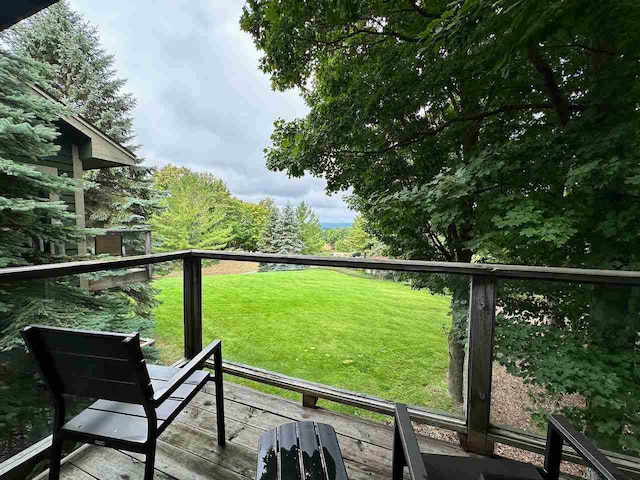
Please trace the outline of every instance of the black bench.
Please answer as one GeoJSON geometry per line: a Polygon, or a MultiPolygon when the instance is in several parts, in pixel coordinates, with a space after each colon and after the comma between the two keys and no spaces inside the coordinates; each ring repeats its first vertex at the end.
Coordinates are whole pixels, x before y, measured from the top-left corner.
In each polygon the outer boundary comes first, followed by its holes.
{"type": "Polygon", "coordinates": [[[259,440],[258,460],[256,480],[348,480],[344,463],[334,429],[329,425],[307,421],[302,421],[283,425],[262,434],[259,440]]]}
{"type": "Polygon", "coordinates": [[[210,373],[200,370],[209,357],[214,356],[218,442],[222,446],[225,442],[222,374],[221,365],[221,342],[217,339],[182,368],[146,365],[142,353],[138,334],[121,334],[36,326],[28,326],[22,333],[29,349],[37,363],[55,409],[49,478],[55,480],[59,478],[63,441],[67,440],[92,444],[142,453],[146,455],[144,479],[153,479],[156,442],[157,438],[210,378],[210,373]],[[99,399],[72,419],[65,421],[66,403],[64,395],[99,399]]]}

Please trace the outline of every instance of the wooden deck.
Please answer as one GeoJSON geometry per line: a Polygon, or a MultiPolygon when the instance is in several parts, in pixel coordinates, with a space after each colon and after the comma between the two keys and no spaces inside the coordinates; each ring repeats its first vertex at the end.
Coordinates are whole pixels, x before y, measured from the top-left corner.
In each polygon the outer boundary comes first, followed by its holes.
{"type": "MultiPolygon", "coordinates": [[[[392,430],[390,426],[322,409],[307,408],[298,403],[228,382],[225,385],[225,407],[228,441],[226,447],[219,447],[216,442],[215,398],[213,384],[208,384],[164,433],[158,439],[155,479],[193,480],[198,479],[237,480],[255,480],[257,445],[260,434],[278,425],[297,420],[311,420],[331,424],[336,431],[350,480],[391,480],[391,460],[392,430]]],[[[133,480],[143,478],[145,456],[90,445],[75,452],[63,462],[61,480],[133,480]]],[[[421,450],[454,455],[467,455],[462,450],[451,445],[420,436],[421,450]]],[[[37,479],[47,479],[47,472],[43,472],[37,479]]]]}

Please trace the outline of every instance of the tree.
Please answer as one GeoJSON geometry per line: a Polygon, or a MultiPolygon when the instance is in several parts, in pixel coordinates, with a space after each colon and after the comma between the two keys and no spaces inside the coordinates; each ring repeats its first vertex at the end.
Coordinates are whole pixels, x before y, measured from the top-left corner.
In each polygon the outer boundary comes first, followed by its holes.
{"type": "Polygon", "coordinates": [[[311,255],[319,253],[324,245],[322,230],[318,216],[315,211],[308,206],[303,200],[296,208],[296,213],[299,225],[300,225],[301,237],[304,246],[301,253],[307,255],[311,255]]]}
{"type": "MultiPolygon", "coordinates": [[[[277,122],[267,157],[268,167],[297,177],[307,172],[327,178],[329,191],[353,188],[353,205],[368,219],[370,229],[397,255],[419,259],[468,262],[476,259],[551,265],[622,269],[636,267],[639,217],[638,107],[640,31],[634,26],[640,17],[639,6],[631,0],[595,2],[583,0],[540,2],[534,1],[403,2],[367,1],[355,3],[307,2],[302,9],[296,1],[249,0],[240,23],[264,53],[260,64],[278,90],[298,87],[311,111],[304,119],[277,122]]],[[[625,362],[606,362],[615,352],[636,353],[637,311],[630,291],[592,288],[581,308],[565,311],[561,305],[579,305],[576,291],[565,287],[560,294],[571,300],[555,303],[557,335],[544,335],[544,321],[528,325],[541,335],[506,353],[514,371],[544,386],[548,393],[580,393],[588,403],[581,415],[573,415],[593,437],[626,451],[636,451],[640,420],[637,415],[640,373],[625,362]],[[541,380],[545,363],[536,352],[542,345],[551,352],[578,331],[594,362],[603,365],[599,373],[576,384],[567,376],[541,380]],[[611,386],[604,397],[601,385],[611,386]],[[604,378],[621,379],[609,384],[604,378]]],[[[468,294],[468,282],[446,276],[429,276],[417,285],[452,294],[449,391],[461,401],[468,294]]],[[[525,305],[538,306],[532,317],[544,319],[543,305],[510,289],[502,294],[506,317],[526,324],[525,305]]],[[[574,361],[583,351],[565,353],[574,361]]],[[[507,326],[505,336],[518,330],[507,326]]],[[[554,294],[548,289],[547,304],[554,294]]]]}
{"type": "MultiPolygon", "coordinates": [[[[64,102],[115,140],[133,150],[137,149],[133,127],[132,111],[135,105],[135,97],[122,91],[126,83],[124,79],[118,78],[114,66],[114,58],[101,47],[97,28],[91,25],[79,14],[71,9],[67,1],[63,0],[18,24],[2,35],[15,53],[52,65],[52,80],[44,85],[44,89],[54,97],[64,102]]],[[[152,215],[157,210],[159,198],[152,184],[151,169],[142,165],[142,158],[136,166],[85,171],[86,184],[84,188],[87,226],[98,228],[115,228],[142,229],[147,226],[152,215]]],[[[153,308],[156,304],[155,291],[149,282],[141,282],[112,290],[123,292],[134,300],[132,307],[151,320],[153,308]]],[[[129,251],[144,252],[144,235],[126,235],[124,240],[129,251]]]]}
{"type": "Polygon", "coordinates": [[[275,244],[278,253],[287,255],[294,254],[300,254],[304,248],[304,244],[301,235],[301,230],[296,210],[290,203],[287,203],[280,216],[279,221],[276,225],[275,234],[276,239],[275,244]]]}
{"type": "MultiPolygon", "coordinates": [[[[280,210],[276,207],[271,210],[261,237],[259,245],[259,251],[265,253],[278,253],[278,230],[280,223],[280,210]]],[[[274,270],[275,264],[263,263],[259,264],[259,272],[274,270]]]]}
{"type": "MultiPolygon", "coordinates": [[[[113,55],[108,54],[101,46],[97,28],[88,23],[63,0],[13,27],[5,36],[8,42],[16,52],[54,66],[55,76],[49,87],[49,93],[72,106],[83,116],[118,142],[135,151],[132,113],[135,103],[134,96],[121,92],[127,81],[116,76],[113,55]]],[[[136,166],[93,170],[85,174],[90,183],[85,192],[88,226],[104,228],[117,227],[130,228],[145,225],[153,213],[158,201],[152,186],[150,168],[142,166],[141,158],[136,166]]]]}
{"type": "Polygon", "coordinates": [[[229,216],[233,219],[232,228],[232,240],[228,247],[248,251],[257,251],[259,244],[269,216],[271,212],[271,208],[262,201],[257,204],[246,202],[236,198],[232,198],[230,206],[229,216]]]}
{"type": "MultiPolygon", "coordinates": [[[[296,254],[300,254],[304,246],[301,236],[300,224],[298,223],[297,211],[289,202],[281,212],[276,207],[272,210],[267,222],[260,244],[260,251],[267,253],[276,253],[284,255],[296,254]]],[[[259,271],[282,270],[293,270],[302,268],[296,265],[261,263],[259,271]]]]}
{"type": "Polygon", "coordinates": [[[348,235],[349,231],[351,227],[339,227],[335,228],[330,228],[323,231],[323,236],[326,243],[330,244],[332,248],[336,248],[336,243],[348,235]]]}
{"type": "MultiPolygon", "coordinates": [[[[50,194],[73,194],[76,184],[72,179],[43,173],[35,168],[42,159],[56,154],[60,148],[54,143],[58,133],[54,123],[60,116],[69,114],[71,109],[32,94],[27,85],[45,86],[51,71],[45,64],[1,51],[0,59],[0,266],[6,267],[49,263],[66,260],[62,246],[78,241],[86,232],[75,227],[75,216],[63,201],[50,201],[50,194]],[[16,162],[16,158],[31,162],[34,166],[16,162]]],[[[93,294],[78,287],[76,277],[43,280],[18,282],[3,286],[0,292],[0,388],[13,393],[4,397],[0,409],[0,460],[23,449],[46,435],[51,417],[43,385],[34,388],[35,367],[23,347],[19,331],[30,323],[114,331],[144,330],[150,326],[149,322],[132,311],[126,298],[108,293],[93,294]]]]}
{"type": "Polygon", "coordinates": [[[163,210],[152,218],[151,222],[160,244],[159,250],[164,251],[191,249],[206,249],[215,250],[224,249],[231,242],[233,229],[229,214],[232,198],[224,182],[211,174],[188,171],[183,171],[174,177],[163,171],[175,172],[175,167],[169,166],[159,170],[157,174],[160,182],[158,188],[166,188],[166,196],[163,201],[163,210]]]}
{"type": "Polygon", "coordinates": [[[366,256],[370,251],[376,242],[374,238],[365,231],[365,219],[359,214],[354,220],[353,226],[349,228],[347,235],[343,238],[337,241],[335,246],[336,250],[343,252],[358,253],[356,254],[366,256]]]}

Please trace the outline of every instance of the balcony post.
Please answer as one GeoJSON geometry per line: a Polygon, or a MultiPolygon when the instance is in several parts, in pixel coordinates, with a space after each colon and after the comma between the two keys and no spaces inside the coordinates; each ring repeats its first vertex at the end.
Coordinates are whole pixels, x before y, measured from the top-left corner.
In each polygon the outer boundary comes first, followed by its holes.
{"type": "Polygon", "coordinates": [[[467,390],[465,407],[467,428],[467,432],[465,449],[471,452],[483,455],[491,455],[493,451],[493,443],[487,440],[490,416],[492,372],[496,302],[496,276],[480,274],[473,274],[471,284],[471,294],[469,312],[467,390]]]}
{"type": "Polygon", "coordinates": [[[202,350],[202,282],[201,259],[193,255],[188,255],[184,258],[183,265],[183,297],[184,319],[184,354],[186,358],[192,358],[202,350]]]}

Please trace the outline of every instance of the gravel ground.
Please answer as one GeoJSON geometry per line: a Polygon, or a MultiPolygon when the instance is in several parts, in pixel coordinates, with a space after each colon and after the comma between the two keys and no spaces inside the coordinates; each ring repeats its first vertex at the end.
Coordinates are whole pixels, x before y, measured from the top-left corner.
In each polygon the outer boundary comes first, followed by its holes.
{"type": "MultiPolygon", "coordinates": [[[[496,363],[493,367],[491,420],[494,424],[507,425],[514,428],[534,433],[544,434],[531,419],[531,415],[534,405],[529,393],[539,391],[538,387],[525,384],[521,378],[509,374],[504,367],[496,363]]],[[[500,456],[541,466],[544,460],[542,455],[537,454],[502,444],[495,444],[495,454],[500,456]]],[[[436,439],[459,445],[457,434],[453,432],[425,425],[414,424],[416,431],[436,439]]],[[[585,478],[586,468],[579,465],[563,462],[562,467],[563,472],[572,475],[585,478]]],[[[559,405],[579,405],[584,402],[579,396],[569,396],[562,399],[559,405]]],[[[555,405],[550,403],[547,408],[554,409],[555,405]]]]}

